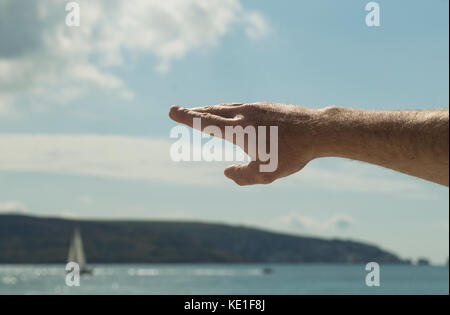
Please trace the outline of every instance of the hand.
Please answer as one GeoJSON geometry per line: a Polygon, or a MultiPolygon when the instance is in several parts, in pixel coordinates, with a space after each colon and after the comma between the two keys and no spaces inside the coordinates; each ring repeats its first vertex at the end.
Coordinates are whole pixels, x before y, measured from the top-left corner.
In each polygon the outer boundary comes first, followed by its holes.
{"type": "MultiPolygon", "coordinates": [[[[279,178],[287,176],[299,171],[309,162],[313,159],[320,156],[321,145],[319,127],[319,110],[305,108],[299,106],[268,103],[256,103],[252,104],[226,104],[188,109],[174,106],[170,110],[169,116],[174,120],[192,127],[194,118],[201,118],[202,131],[205,127],[213,125],[219,127],[224,135],[225,126],[243,126],[241,127],[254,126],[258,131],[258,126],[278,126],[278,166],[274,172],[260,172],[260,165],[264,164],[257,155],[253,161],[245,165],[234,165],[226,168],[224,174],[239,185],[268,184],[279,178]]],[[[248,143],[235,143],[241,147],[245,152],[249,154],[248,143]]],[[[265,148],[270,148],[268,143],[265,148]]]]}
{"type": "MultiPolygon", "coordinates": [[[[449,110],[376,111],[353,109],[333,106],[320,109],[310,109],[298,106],[267,103],[257,103],[253,104],[227,104],[190,109],[186,109],[175,106],[170,109],[170,117],[176,121],[192,127],[194,118],[201,118],[203,128],[209,125],[215,125],[223,131],[226,126],[267,126],[278,126],[278,166],[274,172],[261,172],[259,167],[263,164],[257,155],[248,165],[232,165],[225,170],[225,175],[240,185],[267,184],[301,170],[311,160],[321,157],[338,157],[361,161],[377,165],[447,186],[449,185],[449,110]]],[[[237,144],[248,153],[248,148],[245,142],[237,144]]]]}

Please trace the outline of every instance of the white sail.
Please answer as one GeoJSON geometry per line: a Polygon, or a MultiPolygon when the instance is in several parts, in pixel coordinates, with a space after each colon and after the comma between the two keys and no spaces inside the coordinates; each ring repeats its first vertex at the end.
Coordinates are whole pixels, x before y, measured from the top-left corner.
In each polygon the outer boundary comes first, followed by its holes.
{"type": "Polygon", "coordinates": [[[68,255],[67,262],[75,262],[75,251],[74,247],[73,240],[71,240],[70,247],[69,246],[69,251],[68,255]]]}
{"type": "Polygon", "coordinates": [[[79,264],[81,270],[85,269],[86,262],[81,235],[79,229],[75,229],[71,242],[69,249],[68,258],[68,262],[74,262],[79,264]]]}

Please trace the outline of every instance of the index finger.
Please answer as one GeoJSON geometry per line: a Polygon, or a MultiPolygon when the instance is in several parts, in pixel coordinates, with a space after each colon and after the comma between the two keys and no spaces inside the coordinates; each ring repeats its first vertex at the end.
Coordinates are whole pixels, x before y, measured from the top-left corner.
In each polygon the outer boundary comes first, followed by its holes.
{"type": "Polygon", "coordinates": [[[240,121],[240,117],[229,118],[216,115],[209,112],[205,112],[197,111],[192,109],[182,108],[178,106],[172,106],[169,113],[170,118],[177,122],[184,124],[192,128],[198,129],[202,131],[209,126],[217,126],[223,133],[226,126],[234,126],[240,121]],[[194,119],[199,117],[201,124],[200,128],[195,128],[198,126],[194,126],[194,119]]]}
{"type": "Polygon", "coordinates": [[[236,117],[239,113],[241,108],[242,103],[229,103],[231,104],[210,105],[208,106],[198,107],[190,109],[190,110],[203,113],[208,113],[226,118],[232,118],[236,117]]]}

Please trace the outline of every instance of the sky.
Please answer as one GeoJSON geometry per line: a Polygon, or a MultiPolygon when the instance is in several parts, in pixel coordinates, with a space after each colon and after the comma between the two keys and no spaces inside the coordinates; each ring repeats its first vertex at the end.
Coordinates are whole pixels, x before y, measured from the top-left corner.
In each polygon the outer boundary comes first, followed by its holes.
{"type": "Polygon", "coordinates": [[[0,213],[18,212],[27,214],[76,218],[190,220],[248,226],[301,235],[358,240],[381,246],[406,258],[428,257],[435,263],[445,263],[449,254],[449,201],[448,188],[364,163],[331,158],[315,160],[299,173],[266,186],[239,187],[222,175],[226,162],[172,162],[169,152],[174,140],[169,137],[170,130],[177,125],[168,118],[169,107],[174,104],[190,107],[223,103],[268,101],[301,105],[316,108],[332,105],[382,110],[449,108],[448,1],[379,1],[381,27],[368,27],[365,23],[367,1],[171,0],[114,0],[80,1],[80,27],[66,26],[65,0],[34,1],[0,0],[0,213]]]}

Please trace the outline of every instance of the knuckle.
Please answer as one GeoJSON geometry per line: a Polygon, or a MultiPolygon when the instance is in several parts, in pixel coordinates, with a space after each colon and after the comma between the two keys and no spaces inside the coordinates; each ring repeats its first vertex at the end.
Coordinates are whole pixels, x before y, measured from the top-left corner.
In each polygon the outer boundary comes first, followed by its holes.
{"type": "Polygon", "coordinates": [[[213,115],[210,113],[202,113],[202,118],[209,120],[213,118],[213,115]]]}
{"type": "Polygon", "coordinates": [[[253,103],[248,103],[250,104],[245,104],[240,107],[240,109],[245,110],[243,111],[248,111],[253,110],[257,108],[257,104],[253,103]]]}
{"type": "Polygon", "coordinates": [[[249,122],[248,117],[245,117],[247,116],[241,114],[237,114],[234,118],[235,122],[241,124],[245,124],[249,122]]]}

